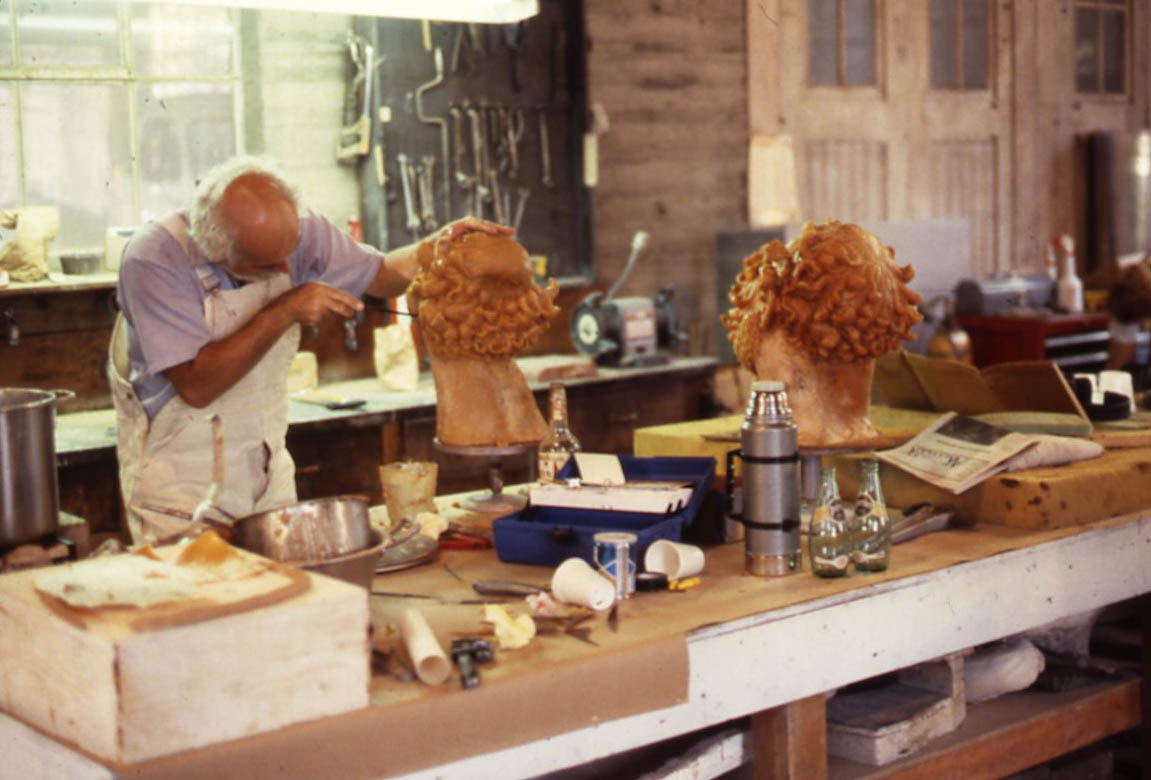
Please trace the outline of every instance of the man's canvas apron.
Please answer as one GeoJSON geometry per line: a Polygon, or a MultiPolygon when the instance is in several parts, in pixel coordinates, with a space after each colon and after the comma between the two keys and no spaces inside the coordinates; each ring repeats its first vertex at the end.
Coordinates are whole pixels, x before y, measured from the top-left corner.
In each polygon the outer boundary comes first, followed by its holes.
{"type": "MultiPolygon", "coordinates": [[[[128,379],[127,359],[121,330],[127,325],[120,316],[113,334],[108,371],[117,418],[120,484],[129,526],[134,542],[161,540],[187,530],[191,515],[207,494],[215,472],[212,416],[219,415],[223,479],[214,505],[235,518],[296,502],[294,464],[285,446],[287,422],[286,378],[299,341],[299,325],[292,326],[247,374],[207,407],[198,409],[175,396],[164,405],[151,424],[128,379]]],[[[206,263],[195,267],[207,293],[203,308],[211,342],[232,334],[275,298],[292,287],[287,273],[231,290],[218,290],[218,279],[206,263]]],[[[189,259],[198,256],[192,252],[185,217],[176,213],[158,221],[181,245],[189,259]]]]}

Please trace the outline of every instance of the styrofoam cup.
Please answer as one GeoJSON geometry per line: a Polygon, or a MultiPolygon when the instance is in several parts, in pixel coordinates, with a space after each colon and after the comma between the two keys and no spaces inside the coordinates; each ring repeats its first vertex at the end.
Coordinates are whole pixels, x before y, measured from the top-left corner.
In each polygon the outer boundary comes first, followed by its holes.
{"type": "Polygon", "coordinates": [[[644,563],[646,571],[666,574],[670,580],[682,579],[696,575],[703,570],[705,559],[702,549],[693,545],[661,539],[651,543],[644,556],[644,563]]]}
{"type": "Polygon", "coordinates": [[[1104,370],[1099,373],[1099,387],[1101,393],[1108,391],[1119,393],[1126,396],[1128,400],[1130,411],[1135,411],[1133,384],[1132,375],[1126,371],[1116,370],[1104,370]]]}
{"type": "Polygon", "coordinates": [[[551,586],[552,595],[560,601],[589,607],[598,611],[608,609],[614,602],[614,587],[612,582],[595,571],[584,559],[572,557],[562,562],[556,569],[553,575],[551,586]]]}

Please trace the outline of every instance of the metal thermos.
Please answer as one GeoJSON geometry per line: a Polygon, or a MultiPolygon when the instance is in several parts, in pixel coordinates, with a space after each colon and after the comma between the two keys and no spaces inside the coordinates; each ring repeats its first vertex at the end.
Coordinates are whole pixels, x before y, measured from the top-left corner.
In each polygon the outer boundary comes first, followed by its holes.
{"type": "Polygon", "coordinates": [[[741,432],[741,450],[737,454],[742,460],[742,521],[745,526],[745,567],[750,574],[761,576],[780,576],[800,570],[801,552],[800,537],[799,464],[797,436],[783,383],[776,381],[758,381],[753,383],[741,432]]]}

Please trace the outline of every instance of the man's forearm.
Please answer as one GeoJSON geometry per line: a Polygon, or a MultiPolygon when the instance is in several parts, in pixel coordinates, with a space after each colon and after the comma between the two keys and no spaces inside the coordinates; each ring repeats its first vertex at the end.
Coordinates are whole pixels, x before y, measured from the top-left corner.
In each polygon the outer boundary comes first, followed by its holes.
{"type": "Polygon", "coordinates": [[[379,298],[388,298],[400,296],[404,293],[418,269],[417,253],[421,242],[415,242],[390,251],[385,254],[379,270],[365,292],[379,298]]]}
{"type": "Polygon", "coordinates": [[[291,316],[277,307],[273,306],[262,310],[243,326],[228,336],[205,346],[192,360],[168,369],[165,373],[182,399],[193,407],[202,408],[213,402],[234,385],[252,369],[293,323],[291,316]]]}

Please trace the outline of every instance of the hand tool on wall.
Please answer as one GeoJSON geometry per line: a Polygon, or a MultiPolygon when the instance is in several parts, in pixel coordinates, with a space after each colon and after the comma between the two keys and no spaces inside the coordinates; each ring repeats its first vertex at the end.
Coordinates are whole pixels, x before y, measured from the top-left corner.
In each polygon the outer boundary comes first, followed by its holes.
{"type": "Polygon", "coordinates": [[[548,124],[545,106],[537,106],[537,125],[539,140],[540,164],[540,183],[549,189],[555,185],[552,177],[548,124]]]}
{"type": "Polygon", "coordinates": [[[414,173],[410,162],[406,154],[400,152],[397,156],[397,163],[399,168],[403,193],[407,228],[414,238],[418,238],[420,231],[420,218],[416,208],[413,189],[413,179],[414,173]]]}
{"type": "Polygon", "coordinates": [[[517,190],[517,199],[512,226],[517,233],[518,233],[526,205],[526,203],[530,195],[530,188],[525,186],[520,186],[517,190]]]}
{"type": "Polygon", "coordinates": [[[434,155],[423,155],[419,175],[419,188],[421,207],[421,215],[424,231],[434,230],[438,225],[436,213],[436,200],[434,192],[434,174],[436,159],[434,155]]]}
{"type": "MultiPolygon", "coordinates": [[[[469,104],[465,100],[462,105],[453,104],[449,109],[449,113],[452,119],[454,152],[454,175],[456,183],[465,194],[471,191],[477,181],[474,173],[468,174],[465,169],[466,148],[464,122],[465,124],[465,112],[469,104]]],[[[466,208],[469,214],[474,216],[474,205],[465,196],[466,208]]]]}
{"type": "Polygon", "coordinates": [[[445,206],[445,221],[450,221],[452,215],[451,202],[451,175],[449,130],[447,121],[443,116],[436,117],[426,116],[423,107],[423,97],[426,91],[442,84],[444,79],[443,51],[441,47],[436,47],[434,51],[434,59],[436,74],[433,79],[417,87],[415,94],[417,117],[420,123],[436,126],[439,130],[441,139],[441,156],[443,161],[444,177],[444,188],[443,195],[445,206]]]}
{"type": "Polygon", "coordinates": [[[515,93],[521,92],[521,86],[518,75],[518,61],[526,29],[524,21],[516,23],[504,25],[504,40],[508,50],[509,64],[509,84],[515,93]]]}
{"type": "Polygon", "coordinates": [[[519,164],[519,146],[524,135],[526,122],[524,112],[522,108],[517,107],[509,110],[507,129],[511,170],[512,175],[518,178],[519,164]]]}
{"type": "Polygon", "coordinates": [[[345,102],[345,123],[340,133],[337,151],[337,160],[341,162],[354,162],[368,154],[371,141],[371,110],[373,99],[373,80],[374,72],[384,58],[375,56],[373,47],[360,36],[348,34],[348,49],[356,68],[356,74],[353,78],[345,102]],[[358,117],[352,120],[350,115],[357,113],[358,102],[358,117]]]}
{"type": "Polygon", "coordinates": [[[505,208],[505,202],[501,194],[498,171],[489,168],[488,174],[489,186],[494,204],[495,216],[495,221],[500,224],[507,224],[507,216],[505,208]]]}
{"type": "Polygon", "coordinates": [[[475,182],[473,215],[484,219],[484,204],[490,200],[491,196],[487,186],[487,166],[486,141],[484,136],[485,120],[482,107],[466,107],[465,112],[469,120],[473,150],[474,177],[475,182]]]}

